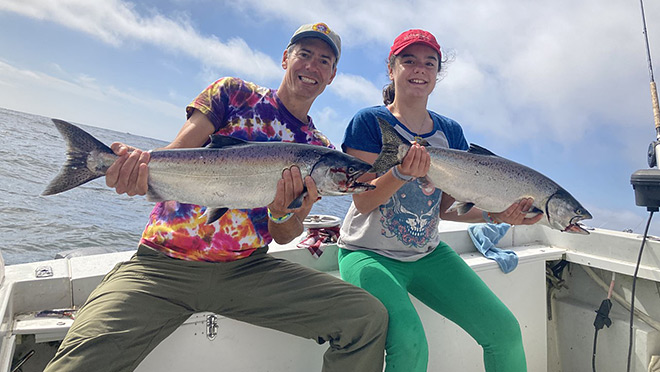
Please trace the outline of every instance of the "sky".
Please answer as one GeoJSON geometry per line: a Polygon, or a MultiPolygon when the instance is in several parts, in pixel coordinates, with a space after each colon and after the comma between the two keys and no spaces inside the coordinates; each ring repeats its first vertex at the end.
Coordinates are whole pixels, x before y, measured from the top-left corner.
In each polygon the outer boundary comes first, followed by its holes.
{"type": "MultiPolygon", "coordinates": [[[[595,216],[585,224],[599,228],[642,233],[648,216],[645,208],[636,206],[630,176],[636,170],[647,167],[646,156],[648,144],[656,138],[649,85],[650,77],[639,1],[627,0],[567,0],[545,1],[501,0],[367,0],[363,1],[273,0],[143,0],[136,2],[117,0],[1,0],[0,5],[0,107],[171,141],[185,121],[185,106],[210,83],[224,76],[234,76],[276,89],[282,78],[281,56],[292,34],[301,24],[323,22],[342,36],[342,55],[335,80],[315,102],[310,112],[317,127],[338,147],[348,121],[360,108],[382,104],[381,89],[388,83],[386,60],[393,38],[409,28],[423,28],[434,34],[451,61],[429,100],[428,108],[460,123],[469,142],[476,143],[501,156],[538,170],[565,188],[595,216]]],[[[644,2],[652,61],[660,52],[660,1],[644,2]]],[[[650,232],[660,236],[660,222],[655,218],[650,232]]]]}

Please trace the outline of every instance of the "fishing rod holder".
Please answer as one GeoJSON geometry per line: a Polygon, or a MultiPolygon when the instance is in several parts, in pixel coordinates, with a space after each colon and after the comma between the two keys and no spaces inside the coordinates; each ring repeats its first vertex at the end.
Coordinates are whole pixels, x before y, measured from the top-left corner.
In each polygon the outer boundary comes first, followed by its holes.
{"type": "Polygon", "coordinates": [[[635,194],[635,199],[636,205],[646,207],[648,211],[658,211],[660,207],[660,171],[657,167],[660,162],[658,158],[660,155],[660,141],[656,140],[649,144],[647,155],[647,161],[650,169],[641,169],[635,172],[631,176],[631,181],[635,194]]]}
{"type": "Polygon", "coordinates": [[[660,169],[654,168],[649,169],[642,169],[638,170],[631,175],[631,181],[635,194],[635,199],[636,205],[645,207],[650,211],[658,211],[660,207],[660,169]]]}

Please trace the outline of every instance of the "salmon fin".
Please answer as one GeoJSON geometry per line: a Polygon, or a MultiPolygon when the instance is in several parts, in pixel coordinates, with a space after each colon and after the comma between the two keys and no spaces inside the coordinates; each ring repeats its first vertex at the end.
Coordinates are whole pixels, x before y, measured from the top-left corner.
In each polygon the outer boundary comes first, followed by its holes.
{"type": "Polygon", "coordinates": [[[57,194],[71,189],[105,175],[106,169],[89,169],[88,160],[92,152],[108,153],[114,155],[114,152],[107,146],[88,133],[76,126],[65,121],[57,119],[51,119],[67,144],[67,158],[58,175],[53,179],[42,193],[44,196],[57,194]]]}
{"type": "Polygon", "coordinates": [[[162,202],[167,200],[163,198],[159,195],[159,194],[153,191],[152,188],[148,188],[146,195],[146,197],[147,201],[154,202],[162,202]]]}
{"type": "Polygon", "coordinates": [[[377,119],[381,131],[382,145],[381,151],[371,168],[368,172],[375,173],[383,173],[399,163],[398,154],[400,145],[406,145],[410,146],[411,144],[397,132],[393,128],[390,124],[383,119],[379,117],[377,119]]]}
{"type": "Polygon", "coordinates": [[[457,212],[458,216],[463,215],[470,211],[474,205],[474,203],[469,202],[465,202],[455,201],[447,210],[447,212],[457,212]]]}
{"type": "Polygon", "coordinates": [[[204,214],[208,217],[207,218],[206,224],[210,224],[216,221],[222,217],[222,216],[230,209],[222,207],[224,208],[207,208],[204,214]]]}
{"type": "MultiPolygon", "coordinates": [[[[532,218],[539,214],[543,214],[545,212],[544,211],[537,207],[533,205],[532,205],[528,211],[526,213],[526,218],[532,218]]],[[[528,197],[533,197],[531,196],[526,196],[526,197],[516,200],[516,202],[519,202],[528,197]]]]}
{"type": "Polygon", "coordinates": [[[304,198],[308,195],[308,191],[305,185],[303,188],[303,192],[288,205],[287,208],[292,209],[300,208],[302,206],[304,198]]]}
{"type": "Polygon", "coordinates": [[[210,135],[211,142],[205,147],[210,148],[220,148],[233,146],[242,145],[248,142],[237,138],[221,135],[210,135]]]}
{"type": "Polygon", "coordinates": [[[431,146],[429,142],[425,139],[420,139],[419,141],[415,141],[419,144],[425,147],[429,147],[431,146]]]}
{"type": "Polygon", "coordinates": [[[544,211],[538,208],[539,207],[532,206],[532,207],[528,212],[528,213],[532,213],[536,214],[540,213],[542,214],[543,212],[544,211]]]}
{"type": "Polygon", "coordinates": [[[481,155],[498,156],[498,155],[487,149],[478,145],[471,143],[469,148],[468,151],[469,153],[481,155]]]}

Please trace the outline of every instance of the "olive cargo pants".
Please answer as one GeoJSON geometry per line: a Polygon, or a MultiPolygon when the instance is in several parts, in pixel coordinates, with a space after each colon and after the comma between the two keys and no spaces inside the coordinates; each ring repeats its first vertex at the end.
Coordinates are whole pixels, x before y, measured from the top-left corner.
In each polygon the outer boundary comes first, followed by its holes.
{"type": "Polygon", "coordinates": [[[195,312],[209,311],[231,318],[322,342],[328,341],[330,346],[324,356],[323,372],[369,371],[381,372],[383,367],[384,347],[387,330],[387,312],[380,302],[365,291],[332,276],[267,254],[267,248],[258,249],[251,257],[231,262],[213,263],[173,259],[145,246],[140,246],[137,253],[129,261],[118,264],[92,293],[80,311],[55,356],[45,370],[49,372],[62,371],[132,371],[163,340],[195,312]]]}

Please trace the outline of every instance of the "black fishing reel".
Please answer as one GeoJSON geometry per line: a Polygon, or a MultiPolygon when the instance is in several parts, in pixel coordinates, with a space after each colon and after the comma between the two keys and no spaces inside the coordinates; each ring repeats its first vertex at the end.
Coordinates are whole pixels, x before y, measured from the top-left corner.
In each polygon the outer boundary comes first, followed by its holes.
{"type": "Polygon", "coordinates": [[[649,145],[647,153],[647,160],[649,167],[653,168],[657,166],[656,149],[656,148],[660,143],[659,141],[654,141],[649,144],[649,145]]]}

